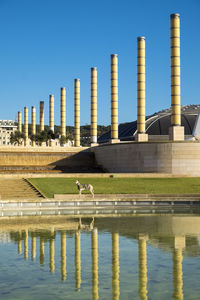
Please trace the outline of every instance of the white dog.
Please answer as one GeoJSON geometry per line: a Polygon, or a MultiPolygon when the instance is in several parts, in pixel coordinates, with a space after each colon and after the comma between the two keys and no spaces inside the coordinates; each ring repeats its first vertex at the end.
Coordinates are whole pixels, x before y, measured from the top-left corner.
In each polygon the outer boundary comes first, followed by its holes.
{"type": "Polygon", "coordinates": [[[77,180],[76,179],[76,184],[79,191],[79,195],[81,195],[82,191],[87,190],[89,190],[93,197],[94,199],[94,190],[92,185],[90,184],[82,184],[77,180]]]}

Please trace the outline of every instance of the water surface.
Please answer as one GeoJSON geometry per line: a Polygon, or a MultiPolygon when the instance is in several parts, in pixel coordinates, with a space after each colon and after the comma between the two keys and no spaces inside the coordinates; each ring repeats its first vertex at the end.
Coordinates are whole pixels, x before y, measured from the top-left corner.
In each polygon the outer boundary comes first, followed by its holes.
{"type": "Polygon", "coordinates": [[[1,217],[0,224],[0,299],[117,299],[199,299],[200,289],[200,216],[192,214],[180,214],[138,215],[129,214],[121,216],[94,216],[90,215],[82,217],[59,216],[45,217],[1,217]]]}

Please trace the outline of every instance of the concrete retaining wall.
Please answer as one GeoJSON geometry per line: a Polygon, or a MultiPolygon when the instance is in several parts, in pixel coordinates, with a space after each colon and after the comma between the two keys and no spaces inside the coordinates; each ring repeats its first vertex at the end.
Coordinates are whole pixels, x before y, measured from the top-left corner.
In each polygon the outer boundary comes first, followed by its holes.
{"type": "Polygon", "coordinates": [[[51,151],[47,148],[32,148],[34,149],[28,148],[15,147],[7,149],[0,149],[0,166],[45,166],[50,165],[72,167],[83,167],[81,166],[89,167],[93,166],[94,162],[93,155],[90,151],[85,148],[77,148],[79,149],[73,148],[69,149],[65,148],[61,148],[60,150],[56,149],[51,149],[51,151]]]}
{"type": "Polygon", "coordinates": [[[142,213],[146,214],[153,213],[172,213],[176,212],[183,213],[193,212],[198,213],[200,206],[200,201],[142,201],[108,201],[70,201],[26,202],[16,202],[0,203],[0,220],[2,216],[3,217],[26,216],[32,216],[67,215],[75,216],[86,215],[93,214],[91,215],[110,214],[133,214],[142,213]]]}
{"type": "Polygon", "coordinates": [[[103,167],[107,172],[112,172],[145,173],[164,173],[184,175],[189,175],[200,176],[200,142],[186,141],[181,142],[141,142],[143,143],[134,142],[102,145],[93,148],[93,149],[97,163],[103,167]]]}

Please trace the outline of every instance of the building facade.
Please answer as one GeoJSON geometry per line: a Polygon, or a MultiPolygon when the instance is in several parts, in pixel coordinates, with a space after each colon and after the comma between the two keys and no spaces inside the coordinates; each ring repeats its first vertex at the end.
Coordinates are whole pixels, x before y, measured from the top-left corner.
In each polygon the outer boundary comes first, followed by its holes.
{"type": "Polygon", "coordinates": [[[0,120],[0,146],[6,146],[11,145],[10,143],[10,139],[11,133],[13,133],[17,130],[17,126],[16,126],[14,121],[12,120],[0,120]]]}

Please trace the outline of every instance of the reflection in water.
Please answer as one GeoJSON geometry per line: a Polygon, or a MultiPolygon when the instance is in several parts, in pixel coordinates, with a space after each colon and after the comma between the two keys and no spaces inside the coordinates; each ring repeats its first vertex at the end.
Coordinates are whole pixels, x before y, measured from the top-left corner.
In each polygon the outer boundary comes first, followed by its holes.
{"type": "Polygon", "coordinates": [[[182,261],[183,259],[182,254],[182,250],[185,246],[185,237],[180,237],[176,236],[175,239],[173,254],[173,276],[174,280],[173,281],[174,285],[174,289],[173,298],[176,300],[182,300],[183,298],[183,282],[182,275],[183,277],[182,268],[182,261]]]}
{"type": "Polygon", "coordinates": [[[147,300],[147,260],[146,247],[146,243],[147,237],[144,235],[139,235],[138,244],[138,251],[139,269],[139,295],[141,300],[147,300]]]}
{"type": "Polygon", "coordinates": [[[51,274],[52,273],[54,273],[55,269],[55,260],[54,262],[55,258],[55,248],[54,241],[54,237],[51,237],[49,243],[50,261],[49,266],[51,274]]]}
{"type": "Polygon", "coordinates": [[[92,252],[92,296],[93,300],[97,300],[99,298],[98,293],[98,232],[97,228],[94,228],[92,232],[92,240],[91,244],[92,252]]]}
{"type": "Polygon", "coordinates": [[[43,237],[40,237],[40,264],[41,266],[44,265],[45,253],[45,248],[44,241],[43,237]]]}
{"type": "Polygon", "coordinates": [[[174,293],[173,295],[174,299],[179,300],[183,299],[183,293],[182,289],[183,285],[182,276],[182,250],[180,249],[174,249],[173,256],[173,267],[174,285],[174,293]]]}
{"type": "MultiPolygon", "coordinates": [[[[157,218],[141,218],[142,222],[138,218],[122,219],[118,218],[118,221],[110,218],[106,221],[102,218],[97,219],[92,218],[92,223],[90,218],[81,221],[81,218],[72,220],[59,225],[57,229],[52,226],[50,230],[46,228],[44,224],[41,230],[28,225],[19,226],[17,233],[15,228],[9,231],[4,230],[3,232],[10,235],[10,240],[16,242],[18,254],[22,254],[22,241],[24,241],[24,259],[27,260],[29,253],[29,237],[31,240],[31,259],[37,262],[36,255],[36,245],[38,239],[40,246],[39,264],[43,267],[45,258],[45,244],[49,243],[49,269],[50,273],[55,273],[55,265],[56,253],[59,255],[61,279],[63,282],[67,277],[67,235],[69,232],[69,238],[74,239],[75,243],[75,257],[74,266],[70,266],[70,259],[68,268],[75,267],[75,284],[76,290],[81,292],[75,295],[81,295],[87,284],[81,285],[81,232],[83,232],[83,238],[85,238],[84,231],[91,236],[91,244],[84,249],[82,259],[86,259],[84,253],[87,253],[87,259],[91,249],[91,273],[92,281],[91,291],[93,300],[99,299],[99,293],[103,297],[104,290],[98,291],[101,284],[99,280],[99,270],[101,273],[105,266],[100,263],[102,256],[106,256],[107,253],[103,252],[100,256],[98,251],[104,248],[104,244],[98,242],[98,238],[105,229],[109,233],[106,241],[108,245],[112,234],[112,265],[107,266],[110,278],[112,277],[112,300],[118,300],[123,297],[123,255],[121,254],[122,261],[119,264],[119,240],[121,235],[133,239],[138,245],[138,273],[136,279],[138,275],[138,295],[141,300],[154,299],[151,295],[151,279],[148,283],[148,276],[151,276],[152,268],[147,272],[147,244],[156,248],[164,249],[171,253],[170,259],[173,263],[173,290],[169,296],[176,300],[183,300],[184,296],[183,291],[183,276],[182,267],[183,255],[191,255],[188,245],[189,240],[195,248],[195,255],[199,257],[200,251],[200,247],[197,237],[198,226],[193,226],[194,220],[187,218],[188,228],[185,224],[184,230],[182,229],[183,219],[179,218],[168,218],[163,220],[159,217],[157,218]],[[121,283],[119,279],[120,270],[121,265],[121,283]],[[186,236],[189,230],[190,236],[186,236]],[[184,241],[188,238],[187,243],[184,241]],[[157,228],[157,233],[154,229],[157,228]]],[[[70,274],[73,272],[69,272],[67,285],[70,281],[70,274]]],[[[149,264],[153,263],[150,255],[149,264]]],[[[172,270],[168,269],[170,275],[172,270]]],[[[133,250],[131,247],[129,253],[133,250]]],[[[133,282],[133,278],[129,280],[133,282]]]]}
{"type": "Polygon", "coordinates": [[[32,260],[35,260],[36,256],[36,237],[33,232],[31,235],[32,236],[31,247],[31,256],[32,260]]]}
{"type": "Polygon", "coordinates": [[[117,233],[112,233],[112,291],[113,299],[115,300],[119,299],[120,292],[119,283],[119,234],[117,233]]]}
{"type": "Polygon", "coordinates": [[[21,255],[22,253],[22,234],[20,230],[19,234],[19,238],[17,242],[18,244],[18,254],[21,255]]]}
{"type": "Polygon", "coordinates": [[[80,231],[76,231],[75,234],[75,275],[76,285],[76,289],[79,290],[81,286],[81,251],[80,238],[81,236],[80,231]]]}
{"type": "Polygon", "coordinates": [[[61,232],[61,277],[62,281],[66,280],[66,234],[65,232],[61,232]]]}
{"type": "Polygon", "coordinates": [[[24,258],[27,259],[28,259],[28,230],[25,230],[24,243],[24,258]]]}

